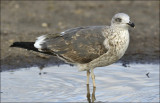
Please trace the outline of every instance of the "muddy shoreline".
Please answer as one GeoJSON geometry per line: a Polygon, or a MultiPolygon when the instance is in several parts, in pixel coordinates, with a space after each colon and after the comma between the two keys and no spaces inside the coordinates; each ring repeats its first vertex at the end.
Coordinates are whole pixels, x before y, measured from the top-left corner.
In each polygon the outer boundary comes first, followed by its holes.
{"type": "MultiPolygon", "coordinates": [[[[11,57],[10,56],[8,57],[3,60],[2,59],[1,71],[16,69],[23,68],[27,68],[35,66],[38,67],[40,67],[55,66],[53,65],[58,66],[63,64],[67,64],[65,62],[56,57],[52,56],[48,57],[49,56],[41,56],[25,57],[23,56],[11,57]],[[5,61],[9,61],[10,62],[5,62],[5,61]]],[[[159,64],[159,59],[157,55],[140,54],[126,54],[118,61],[116,62],[122,63],[122,66],[126,67],[130,65],[131,63],[135,63],[150,64],[150,63],[153,64],[159,64]]]]}
{"type": "Polygon", "coordinates": [[[51,56],[43,55],[31,52],[23,49],[17,48],[10,48],[10,45],[14,42],[22,41],[27,42],[31,42],[35,41],[38,36],[49,33],[55,33],[60,32],[67,29],[75,27],[93,25],[110,25],[110,21],[113,15],[118,12],[124,12],[128,14],[131,18],[131,20],[135,23],[136,27],[135,29],[130,29],[130,44],[128,49],[126,53],[122,59],[117,62],[130,63],[134,62],[139,63],[159,63],[159,55],[160,51],[159,46],[159,1],[88,1],[84,2],[80,1],[75,2],[73,1],[62,1],[64,2],[56,1],[2,1],[1,4],[1,65],[1,69],[2,71],[10,69],[22,68],[34,66],[52,65],[63,64],[64,62],[55,57],[51,56]]]}

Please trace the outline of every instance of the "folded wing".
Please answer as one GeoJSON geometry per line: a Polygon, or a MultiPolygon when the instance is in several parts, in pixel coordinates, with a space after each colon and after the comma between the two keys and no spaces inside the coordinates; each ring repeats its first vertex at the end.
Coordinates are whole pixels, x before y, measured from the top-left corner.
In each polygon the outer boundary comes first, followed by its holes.
{"type": "Polygon", "coordinates": [[[97,58],[101,55],[107,52],[107,50],[104,45],[103,43],[105,39],[105,38],[103,35],[103,29],[107,27],[105,26],[92,26],[88,27],[81,27],[70,29],[58,34],[51,34],[45,35],[45,40],[44,38],[42,45],[41,43],[42,50],[49,50],[53,52],[62,59],[70,63],[87,63],[97,58]]]}

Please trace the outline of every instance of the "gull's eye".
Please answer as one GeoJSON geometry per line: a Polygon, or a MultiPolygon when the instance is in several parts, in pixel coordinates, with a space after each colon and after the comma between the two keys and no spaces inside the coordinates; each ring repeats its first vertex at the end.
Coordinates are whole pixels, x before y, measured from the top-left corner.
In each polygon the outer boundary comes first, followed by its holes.
{"type": "Polygon", "coordinates": [[[117,22],[121,22],[123,20],[120,18],[116,18],[115,21],[117,22]]]}

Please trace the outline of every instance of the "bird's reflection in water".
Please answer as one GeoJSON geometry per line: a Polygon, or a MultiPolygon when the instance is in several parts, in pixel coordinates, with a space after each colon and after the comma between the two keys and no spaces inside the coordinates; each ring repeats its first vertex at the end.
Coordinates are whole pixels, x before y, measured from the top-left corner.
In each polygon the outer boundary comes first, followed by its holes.
{"type": "Polygon", "coordinates": [[[89,103],[94,103],[95,99],[96,101],[95,95],[96,87],[93,87],[92,97],[91,98],[90,93],[89,84],[87,84],[87,96],[86,96],[89,103]]]}

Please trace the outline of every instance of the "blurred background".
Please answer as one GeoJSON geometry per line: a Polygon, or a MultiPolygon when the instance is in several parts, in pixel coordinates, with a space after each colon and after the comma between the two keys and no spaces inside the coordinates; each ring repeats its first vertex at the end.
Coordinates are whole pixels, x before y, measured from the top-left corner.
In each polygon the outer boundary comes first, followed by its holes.
{"type": "Polygon", "coordinates": [[[159,49],[159,1],[137,1],[131,0],[133,1],[1,1],[1,69],[3,70],[7,69],[11,69],[36,65],[43,65],[64,63],[55,57],[51,56],[45,56],[26,51],[27,50],[16,48],[12,48],[8,47],[14,42],[19,41],[26,41],[32,42],[36,40],[36,37],[49,33],[55,33],[60,32],[67,29],[81,26],[104,25],[110,25],[110,21],[114,14],[121,12],[127,13],[130,17],[131,21],[135,23],[136,29],[130,28],[130,44],[128,49],[126,53],[120,62],[139,62],[143,63],[150,62],[148,63],[154,62],[158,62],[160,50],[159,49]]]}

